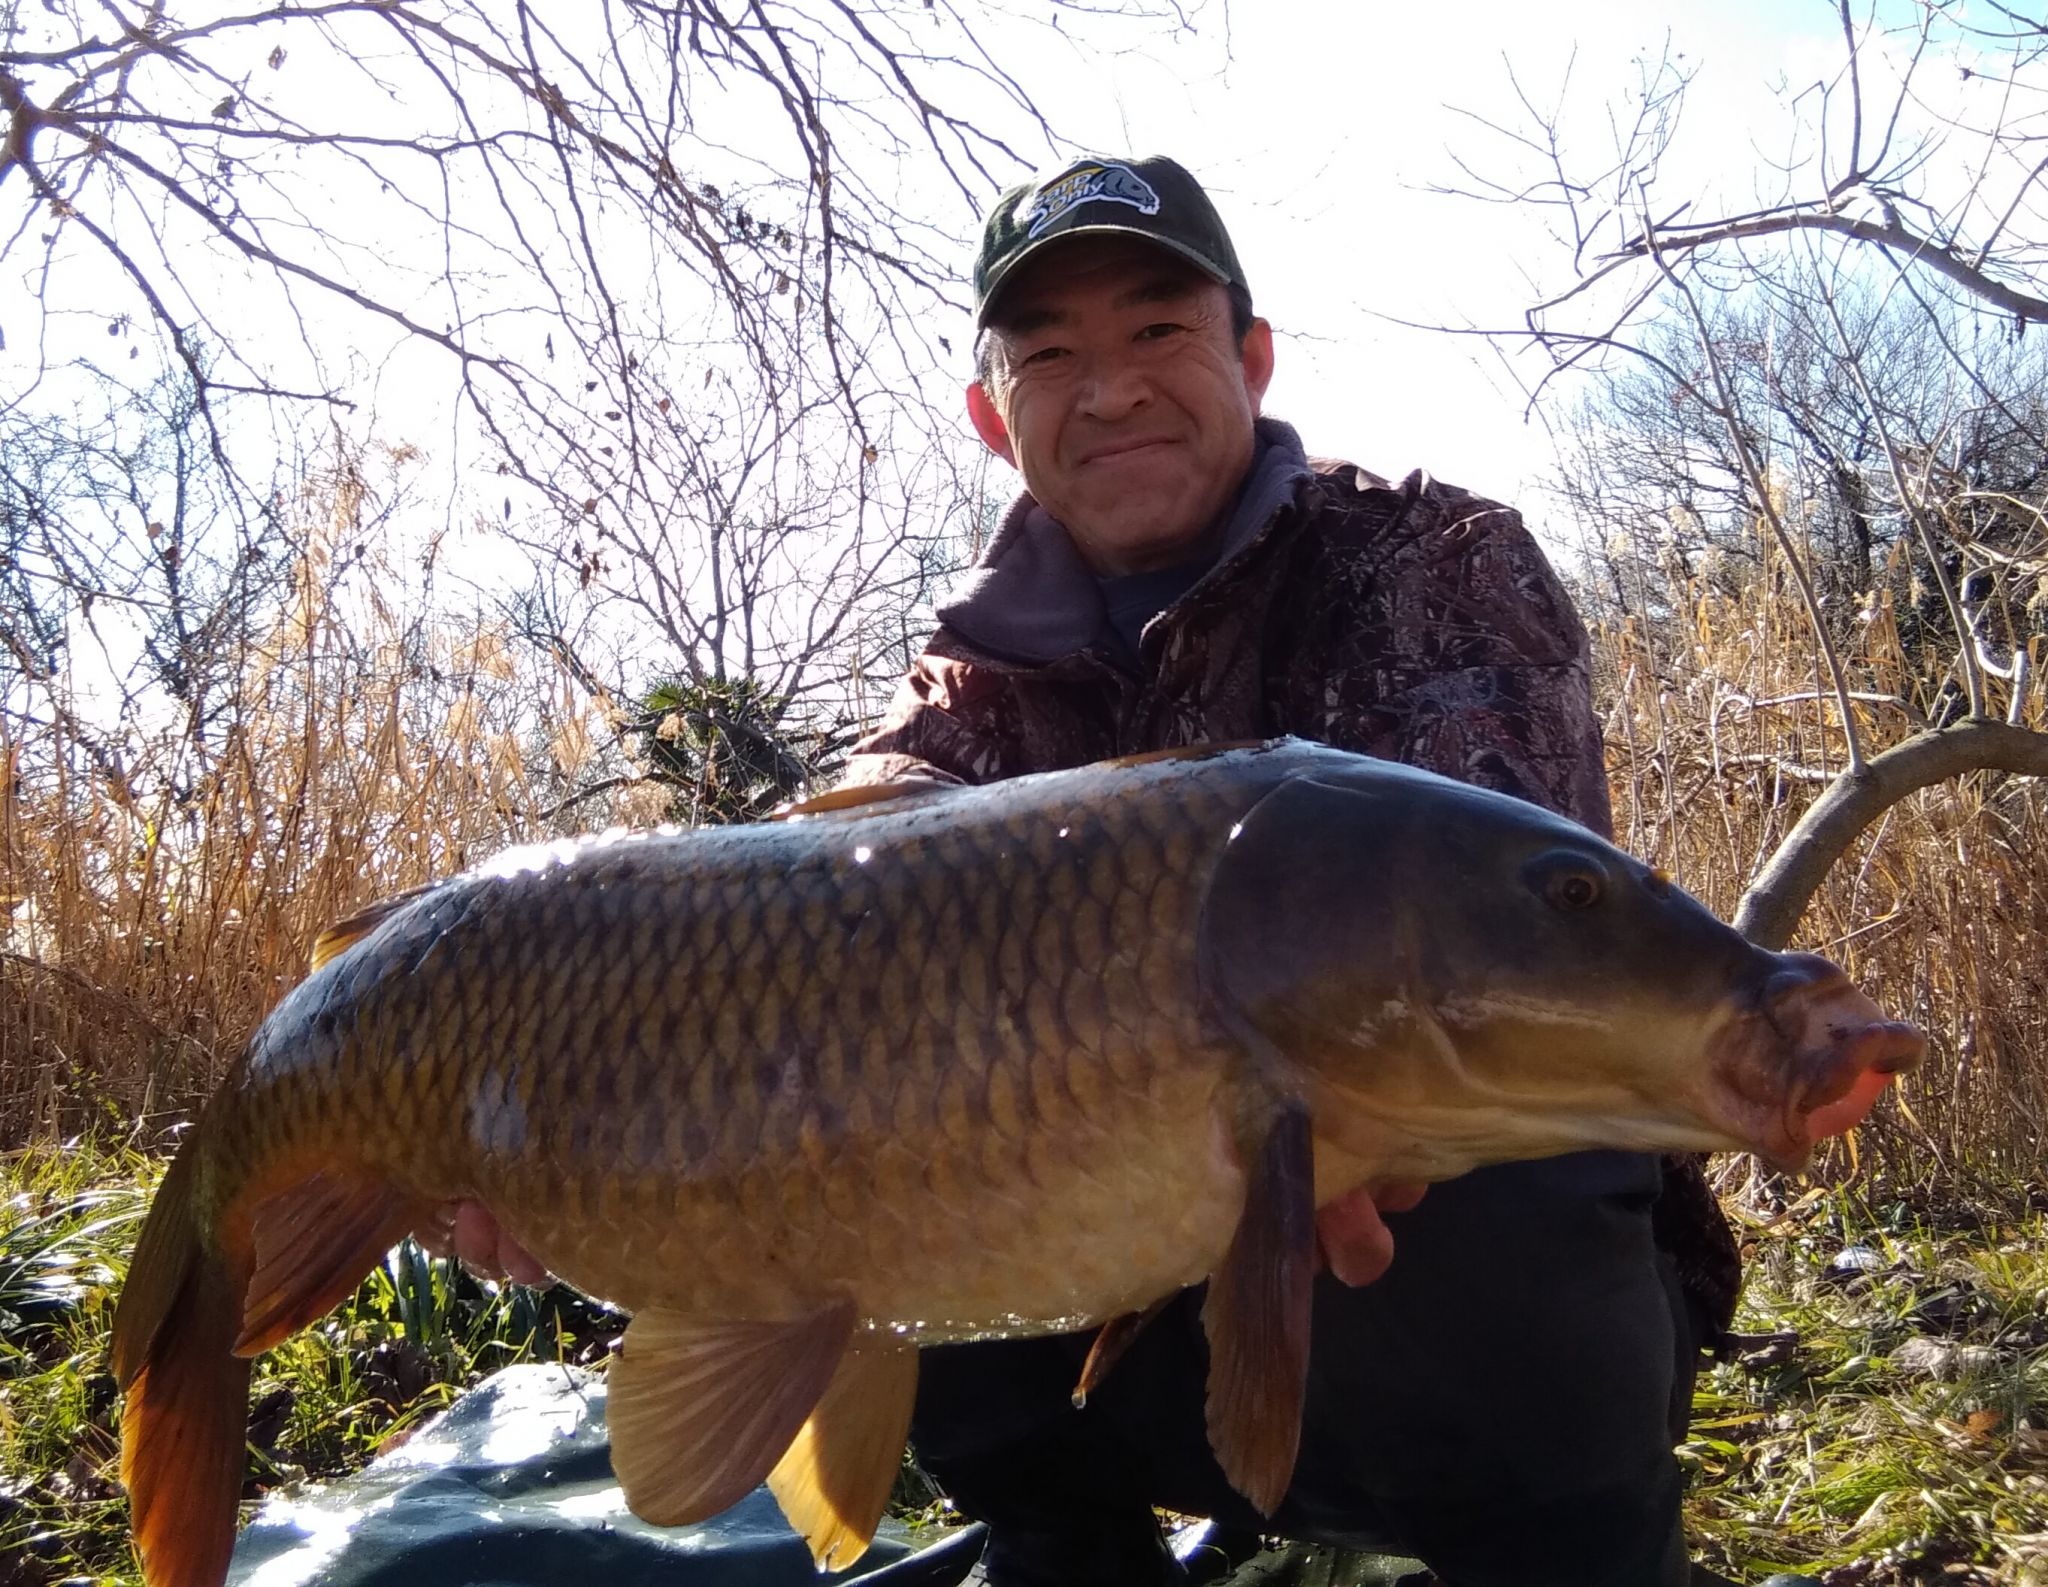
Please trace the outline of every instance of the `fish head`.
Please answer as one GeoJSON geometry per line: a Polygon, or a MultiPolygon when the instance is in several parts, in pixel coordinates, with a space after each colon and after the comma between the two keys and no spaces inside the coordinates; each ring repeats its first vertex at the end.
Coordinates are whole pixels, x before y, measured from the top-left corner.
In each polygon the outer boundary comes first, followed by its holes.
{"type": "Polygon", "coordinates": [[[1752,945],[1664,875],[1578,825],[1532,804],[1397,766],[1373,763],[1296,779],[1268,794],[1240,823],[1212,882],[1204,929],[1208,979],[1265,1053],[1301,1079],[1322,1134],[1386,1172],[1435,1179],[1486,1163],[1599,1146],[1661,1151],[1749,1149],[1781,1168],[1802,1166],[1817,1140],[1858,1123],[1890,1080],[1919,1061],[1925,1042],[1915,1026],[1888,1018],[1832,963],[1815,955],[1774,953],[1752,945]]]}

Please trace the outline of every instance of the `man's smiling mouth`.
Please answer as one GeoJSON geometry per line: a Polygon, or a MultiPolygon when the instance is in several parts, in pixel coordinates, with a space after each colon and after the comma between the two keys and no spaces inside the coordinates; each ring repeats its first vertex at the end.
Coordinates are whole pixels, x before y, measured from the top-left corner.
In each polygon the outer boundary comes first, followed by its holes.
{"type": "Polygon", "coordinates": [[[1087,452],[1080,458],[1083,465],[1107,461],[1112,462],[1138,455],[1155,451],[1178,444],[1171,437],[1152,437],[1104,444],[1087,452]]]}

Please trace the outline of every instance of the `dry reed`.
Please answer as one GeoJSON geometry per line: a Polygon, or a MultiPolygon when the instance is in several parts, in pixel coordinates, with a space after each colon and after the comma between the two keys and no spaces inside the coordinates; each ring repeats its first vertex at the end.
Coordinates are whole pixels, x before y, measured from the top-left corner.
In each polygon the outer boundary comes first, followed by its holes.
{"type": "Polygon", "coordinates": [[[447,874],[509,842],[656,811],[590,801],[560,811],[563,792],[604,744],[603,703],[492,626],[397,611],[381,592],[404,586],[388,567],[343,582],[329,562],[333,536],[313,534],[294,571],[289,598],[245,644],[223,711],[196,733],[167,711],[159,729],[122,731],[110,741],[53,693],[46,709],[0,709],[0,1148],[89,1128],[145,1126],[188,1109],[215,1081],[262,1014],[301,973],[319,930],[372,900],[447,874]]]}
{"type": "MultiPolygon", "coordinates": [[[[1983,773],[1923,791],[1894,806],[1837,865],[1805,915],[1793,945],[1834,956],[1887,1007],[1921,1022],[1931,1038],[1930,1058],[1854,1137],[1831,1147],[1819,1166],[1831,1179],[1865,1175],[1886,1191],[1952,1199],[2010,1198],[2042,1184],[2043,1120],[2048,1113],[2048,795],[2038,780],[1983,773]]],[[[1619,842],[1664,867],[1724,916],[1812,799],[1847,762],[1840,712],[1806,619],[1773,552],[1762,575],[1736,591],[1701,580],[1675,589],[1667,623],[1623,622],[1596,635],[1596,688],[1606,725],[1619,842]]],[[[1866,599],[1844,653],[1866,754],[1903,740],[1937,715],[1939,680],[1915,665],[1902,641],[1891,595],[1882,587],[1866,599]]],[[[2040,690],[2022,704],[2021,725],[2048,730],[2040,690]]],[[[2011,699],[2002,693],[1988,703],[2002,716],[2011,699]]]]}

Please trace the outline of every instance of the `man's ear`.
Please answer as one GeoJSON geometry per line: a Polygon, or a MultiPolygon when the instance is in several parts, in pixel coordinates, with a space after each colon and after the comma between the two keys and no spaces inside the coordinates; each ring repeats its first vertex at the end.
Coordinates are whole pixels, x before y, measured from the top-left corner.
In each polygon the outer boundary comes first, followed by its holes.
{"type": "Polygon", "coordinates": [[[969,416],[977,433],[987,447],[1012,466],[1017,466],[1014,449],[1004,418],[983,384],[978,381],[968,386],[966,396],[969,416]]]}
{"type": "Polygon", "coordinates": [[[1263,318],[1254,318],[1243,341],[1241,355],[1246,388],[1254,418],[1260,414],[1264,396],[1274,372],[1275,352],[1271,324],[1263,318]]]}

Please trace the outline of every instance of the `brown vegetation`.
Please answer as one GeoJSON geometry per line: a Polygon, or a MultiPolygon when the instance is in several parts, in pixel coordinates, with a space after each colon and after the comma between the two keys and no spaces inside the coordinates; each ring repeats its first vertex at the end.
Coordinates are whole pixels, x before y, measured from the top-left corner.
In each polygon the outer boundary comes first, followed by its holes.
{"type": "Polygon", "coordinates": [[[95,724],[76,677],[0,700],[0,1146],[88,1127],[148,1126],[187,1108],[216,1080],[262,1012],[302,973],[314,934],[368,900],[444,875],[512,841],[617,819],[660,819],[668,793],[652,783],[638,805],[620,794],[563,808],[563,790],[606,750],[606,706],[487,622],[407,615],[377,593],[402,583],[370,557],[355,579],[339,578],[332,551],[349,540],[356,489],[346,479],[334,493],[331,532],[307,531],[282,602],[248,633],[218,708],[202,729],[181,713],[157,712],[158,728],[95,724]]]}
{"type": "MultiPolygon", "coordinates": [[[[1929,1061],[1851,1142],[1837,1143],[1823,1167],[1832,1177],[1875,1169],[1888,1188],[1957,1197],[2008,1194],[2038,1176],[2048,1099],[2048,791],[2039,779],[1986,770],[1916,792],[1888,808],[1831,871],[1796,931],[1792,945],[1836,956],[1887,1005],[1923,1023],[1933,1041],[1929,1061]]],[[[1803,812],[1848,763],[1840,708],[1780,554],[1760,545],[1761,574],[1734,585],[1701,578],[1677,584],[1668,623],[1623,619],[1596,636],[1599,702],[1605,714],[1619,841],[1664,867],[1727,916],[1803,812]]],[[[1906,741],[1939,717],[1939,680],[1912,663],[1890,596],[1881,585],[1860,612],[1843,654],[1867,752],[1906,741]]],[[[2048,728],[2039,690],[2024,699],[2020,727],[2048,728]]]]}

